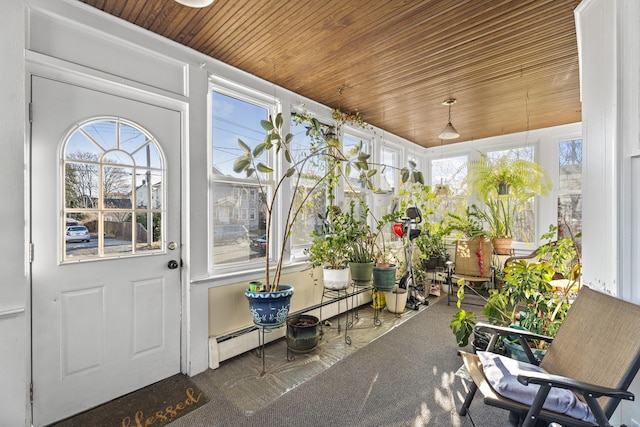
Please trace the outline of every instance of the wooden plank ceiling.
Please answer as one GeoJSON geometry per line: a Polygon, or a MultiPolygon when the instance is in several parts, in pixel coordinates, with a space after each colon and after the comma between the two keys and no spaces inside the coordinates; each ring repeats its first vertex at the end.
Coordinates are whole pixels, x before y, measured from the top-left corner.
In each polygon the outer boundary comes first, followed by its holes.
{"type": "Polygon", "coordinates": [[[580,121],[579,72],[575,25],[573,11],[580,0],[215,0],[212,5],[201,9],[188,8],[172,0],[78,0],[328,106],[352,112],[358,111],[367,122],[426,147],[530,130],[580,121]],[[447,122],[448,108],[441,103],[448,98],[457,98],[452,108],[452,121],[461,136],[453,140],[442,141],[437,137],[447,122]]]}

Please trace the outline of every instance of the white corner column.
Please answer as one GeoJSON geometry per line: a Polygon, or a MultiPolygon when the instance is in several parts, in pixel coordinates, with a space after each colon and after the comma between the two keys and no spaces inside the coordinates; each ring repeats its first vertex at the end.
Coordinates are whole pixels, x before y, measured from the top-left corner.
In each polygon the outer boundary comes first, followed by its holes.
{"type": "MultiPolygon", "coordinates": [[[[580,61],[583,129],[583,282],[590,287],[610,293],[620,298],[640,304],[640,190],[640,58],[640,27],[638,23],[640,4],[637,0],[584,0],[575,11],[580,61]]],[[[624,401],[612,419],[613,424],[639,425],[640,421],[640,405],[624,401]]],[[[640,396],[640,378],[637,377],[629,390],[640,396]]]]}

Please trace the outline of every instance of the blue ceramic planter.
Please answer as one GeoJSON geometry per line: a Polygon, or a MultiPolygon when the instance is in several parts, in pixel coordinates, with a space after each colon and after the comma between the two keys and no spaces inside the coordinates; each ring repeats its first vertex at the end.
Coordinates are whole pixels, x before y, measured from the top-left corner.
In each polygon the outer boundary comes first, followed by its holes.
{"type": "Polygon", "coordinates": [[[294,287],[287,285],[280,285],[277,292],[253,292],[249,290],[245,290],[245,295],[249,302],[249,308],[255,324],[262,327],[278,327],[284,324],[289,312],[290,306],[290,301],[294,291],[294,287]]]}

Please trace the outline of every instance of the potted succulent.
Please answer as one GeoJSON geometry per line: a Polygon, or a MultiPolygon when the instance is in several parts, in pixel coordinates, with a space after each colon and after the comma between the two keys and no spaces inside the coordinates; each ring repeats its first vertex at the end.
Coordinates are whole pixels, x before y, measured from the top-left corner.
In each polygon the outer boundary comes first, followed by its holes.
{"type": "Polygon", "coordinates": [[[509,254],[514,231],[513,225],[518,213],[532,196],[546,194],[551,187],[551,181],[545,169],[539,164],[530,160],[517,158],[510,154],[493,159],[481,152],[480,158],[467,163],[468,174],[466,179],[471,191],[478,195],[478,199],[485,204],[486,210],[476,210],[481,215],[488,226],[490,235],[494,239],[493,243],[494,249],[498,254],[509,254]]]}
{"type": "MultiPolygon", "coordinates": [[[[283,324],[288,314],[293,287],[280,283],[287,246],[287,242],[295,222],[308,199],[317,187],[325,184],[336,172],[331,168],[327,168],[324,175],[315,180],[315,184],[309,191],[303,192],[304,196],[298,204],[290,203],[288,209],[281,211],[277,209],[281,191],[290,180],[294,180],[291,187],[295,195],[304,182],[305,166],[310,162],[332,160],[337,168],[341,169],[341,165],[346,162],[361,172],[363,181],[367,181],[376,171],[370,169],[368,162],[369,155],[360,151],[353,153],[351,160],[340,152],[339,142],[333,134],[328,133],[308,152],[296,159],[290,145],[293,138],[291,134],[283,135],[283,115],[279,113],[268,120],[262,120],[261,125],[266,132],[265,140],[252,149],[239,138],[238,144],[243,153],[234,162],[234,172],[239,173],[244,172],[249,177],[255,177],[258,182],[262,197],[265,204],[266,222],[265,281],[261,292],[252,292],[247,288],[245,295],[249,301],[250,309],[255,324],[264,327],[277,327],[283,324]],[[272,192],[268,193],[263,182],[274,171],[263,159],[264,152],[282,156],[282,163],[285,169],[275,181],[272,192]],[[270,251],[274,226],[273,222],[275,213],[284,216],[280,243],[273,266],[270,251]]],[[[312,119],[313,126],[319,127],[319,121],[312,119]]]]}
{"type": "MultiPolygon", "coordinates": [[[[481,312],[492,325],[507,326],[516,325],[538,334],[554,337],[570,306],[571,297],[579,288],[581,265],[574,239],[566,237],[558,240],[550,240],[541,246],[537,252],[538,256],[534,262],[528,262],[523,259],[510,260],[504,268],[504,283],[501,289],[490,289],[488,298],[477,293],[485,302],[481,312]],[[569,282],[558,290],[551,285],[553,280],[559,274],[569,282]]],[[[461,282],[458,291],[457,311],[453,316],[450,326],[460,346],[466,346],[477,321],[475,313],[464,310],[460,305],[465,296],[465,284],[461,282]]],[[[555,226],[551,226],[550,231],[543,236],[542,240],[553,239],[555,226]]],[[[535,342],[530,345],[542,351],[545,347],[545,342],[535,342]]],[[[508,343],[504,343],[509,347],[513,347],[508,343]]]]}

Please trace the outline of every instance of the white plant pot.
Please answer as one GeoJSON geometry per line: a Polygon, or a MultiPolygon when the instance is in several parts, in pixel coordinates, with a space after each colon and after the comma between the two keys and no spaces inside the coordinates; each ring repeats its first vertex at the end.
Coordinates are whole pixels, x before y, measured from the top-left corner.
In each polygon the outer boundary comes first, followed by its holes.
{"type": "Polygon", "coordinates": [[[404,312],[408,296],[408,293],[406,289],[400,289],[402,288],[391,291],[384,291],[386,307],[389,312],[399,314],[404,312]]]}
{"type": "Polygon", "coordinates": [[[325,289],[334,290],[343,290],[349,288],[349,268],[350,267],[346,266],[340,269],[323,268],[323,281],[325,289]]]}

